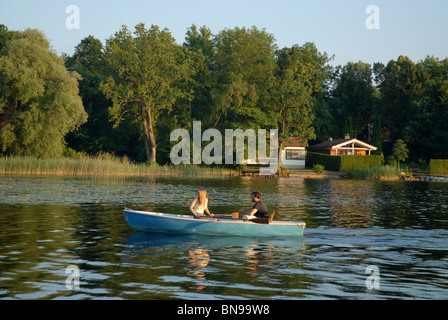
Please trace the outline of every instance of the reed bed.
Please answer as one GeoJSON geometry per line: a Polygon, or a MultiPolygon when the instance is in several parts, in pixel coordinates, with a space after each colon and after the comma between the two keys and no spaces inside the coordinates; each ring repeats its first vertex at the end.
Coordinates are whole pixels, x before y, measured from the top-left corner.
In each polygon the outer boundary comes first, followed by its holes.
{"type": "Polygon", "coordinates": [[[378,166],[380,167],[369,168],[354,170],[350,172],[353,177],[356,178],[372,180],[400,180],[400,172],[396,168],[389,166],[378,166]]]}
{"type": "Polygon", "coordinates": [[[71,158],[40,158],[24,156],[4,157],[0,157],[0,174],[19,174],[52,175],[84,175],[107,176],[211,176],[228,176],[232,173],[230,169],[222,168],[204,168],[193,165],[185,165],[167,166],[139,164],[133,162],[125,157],[121,158],[108,154],[103,153],[95,156],[84,155],[71,158]]]}

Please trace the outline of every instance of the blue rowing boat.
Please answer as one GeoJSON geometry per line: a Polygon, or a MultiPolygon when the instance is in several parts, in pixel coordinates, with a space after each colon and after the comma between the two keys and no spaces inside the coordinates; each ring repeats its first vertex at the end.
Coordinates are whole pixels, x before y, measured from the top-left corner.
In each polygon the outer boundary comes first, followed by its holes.
{"type": "Polygon", "coordinates": [[[130,227],[137,231],[170,233],[177,234],[196,234],[226,236],[274,237],[302,237],[306,226],[305,222],[285,221],[272,221],[268,224],[252,222],[248,220],[228,218],[216,218],[198,219],[191,215],[183,215],[142,211],[128,209],[123,210],[125,220],[130,227]]]}

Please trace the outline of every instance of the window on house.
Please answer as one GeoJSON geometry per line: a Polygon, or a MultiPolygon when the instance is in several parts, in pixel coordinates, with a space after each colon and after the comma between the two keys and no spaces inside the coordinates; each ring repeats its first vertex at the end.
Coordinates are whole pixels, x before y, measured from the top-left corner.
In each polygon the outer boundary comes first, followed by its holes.
{"type": "Polygon", "coordinates": [[[286,152],[286,160],[305,160],[306,158],[306,150],[287,149],[286,152]]]}

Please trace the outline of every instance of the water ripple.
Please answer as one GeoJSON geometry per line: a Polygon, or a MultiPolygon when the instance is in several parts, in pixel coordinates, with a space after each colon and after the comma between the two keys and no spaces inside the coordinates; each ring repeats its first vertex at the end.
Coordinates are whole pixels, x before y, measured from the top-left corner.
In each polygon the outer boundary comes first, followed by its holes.
{"type": "Polygon", "coordinates": [[[333,180],[277,179],[155,179],[149,178],[97,180],[77,177],[31,177],[5,176],[0,183],[0,299],[299,299],[448,299],[448,222],[446,215],[448,188],[442,184],[333,180]],[[184,212],[200,186],[207,188],[212,209],[216,212],[231,212],[241,207],[251,207],[250,191],[261,190],[264,202],[277,211],[278,220],[304,220],[308,225],[303,239],[267,239],[173,236],[132,232],[122,217],[122,207],[149,208],[166,212],[184,212]],[[380,275],[380,290],[366,288],[366,268],[371,265],[378,266],[380,275]],[[68,265],[78,266],[80,273],[80,289],[74,290],[66,287],[68,265]]]}

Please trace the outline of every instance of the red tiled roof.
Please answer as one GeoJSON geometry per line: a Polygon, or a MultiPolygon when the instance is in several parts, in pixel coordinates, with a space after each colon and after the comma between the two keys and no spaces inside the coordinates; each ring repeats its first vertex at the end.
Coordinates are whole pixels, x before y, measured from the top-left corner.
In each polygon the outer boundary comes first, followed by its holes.
{"type": "Polygon", "coordinates": [[[304,142],[301,138],[297,137],[291,137],[283,143],[283,147],[307,147],[308,145],[308,143],[304,142]]]}
{"type": "Polygon", "coordinates": [[[316,145],[310,147],[313,149],[329,149],[333,147],[338,145],[343,144],[346,142],[352,141],[356,144],[375,150],[377,149],[376,147],[362,141],[355,138],[353,139],[337,139],[325,141],[316,145]]]}

